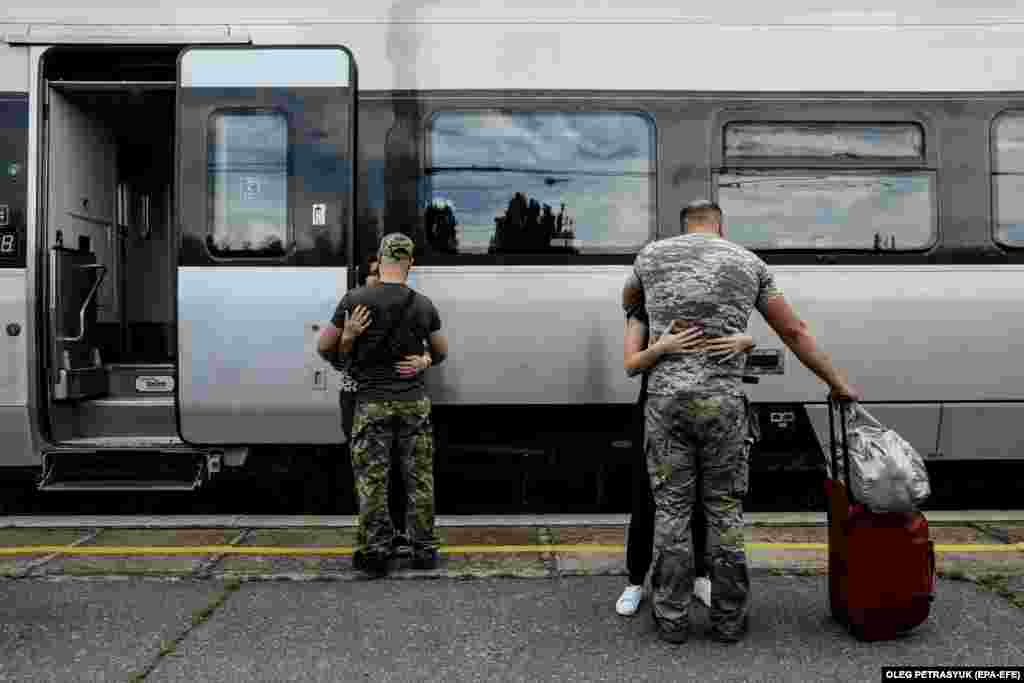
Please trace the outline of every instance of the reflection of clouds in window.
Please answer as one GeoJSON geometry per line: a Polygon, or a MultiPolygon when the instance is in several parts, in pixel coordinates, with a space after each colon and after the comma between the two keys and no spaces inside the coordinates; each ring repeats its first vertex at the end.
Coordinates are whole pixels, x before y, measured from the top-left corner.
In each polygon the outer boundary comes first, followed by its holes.
{"type": "Polygon", "coordinates": [[[632,114],[571,114],[553,113],[531,114],[481,114],[452,112],[440,114],[433,119],[431,131],[431,164],[435,167],[497,166],[522,169],[529,168],[549,168],[567,171],[647,172],[651,169],[652,149],[650,124],[643,116],[632,114]]]}
{"type": "Polygon", "coordinates": [[[529,244],[531,250],[548,241],[551,248],[568,247],[586,251],[628,251],[645,243],[653,221],[653,129],[648,119],[640,115],[616,113],[580,113],[447,112],[434,117],[430,131],[430,160],[426,199],[444,198],[456,205],[458,252],[480,252],[507,244],[529,244]],[[539,204],[540,217],[529,218],[531,201],[539,204]],[[515,195],[522,194],[524,204],[513,207],[515,195]],[[543,235],[526,235],[538,229],[543,235]]]}
{"type": "Polygon", "coordinates": [[[283,249],[287,232],[288,128],[286,115],[276,112],[233,112],[216,114],[212,122],[208,168],[211,196],[211,219],[212,247],[221,252],[271,251],[279,254],[283,249]]]}
{"type": "Polygon", "coordinates": [[[997,241],[1010,246],[1024,246],[1024,113],[1009,113],[1001,116],[994,127],[993,182],[995,217],[996,226],[995,235],[997,241]]]}
{"type": "Polygon", "coordinates": [[[934,200],[931,174],[913,174],[893,176],[843,175],[771,175],[767,173],[718,176],[718,199],[725,215],[725,228],[727,237],[747,246],[759,248],[874,248],[876,232],[887,241],[893,237],[897,248],[920,248],[930,243],[934,227],[934,200]]]}
{"type": "Polygon", "coordinates": [[[995,152],[994,157],[994,172],[1001,173],[1024,172],[1024,114],[1005,114],[999,118],[995,126],[994,139],[995,152]]]}
{"type": "Polygon", "coordinates": [[[994,177],[995,209],[997,225],[996,234],[998,240],[1009,245],[1024,246],[1024,175],[1000,175],[994,177]]]}
{"type": "Polygon", "coordinates": [[[854,125],[850,124],[728,124],[725,135],[725,152],[727,157],[841,157],[845,156],[866,157],[921,157],[923,153],[923,132],[919,126],[911,124],[854,125]]]}

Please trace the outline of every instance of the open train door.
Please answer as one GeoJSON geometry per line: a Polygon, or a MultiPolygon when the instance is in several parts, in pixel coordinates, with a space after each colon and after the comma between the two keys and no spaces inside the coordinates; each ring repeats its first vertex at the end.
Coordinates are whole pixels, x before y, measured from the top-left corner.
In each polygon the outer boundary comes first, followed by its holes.
{"type": "Polygon", "coordinates": [[[177,215],[181,238],[177,275],[178,433],[191,444],[328,444],[342,440],[335,375],[314,351],[321,322],[329,319],[346,288],[352,229],[356,102],[355,62],[347,49],[339,47],[190,47],[179,56],[177,108],[177,215]]]}

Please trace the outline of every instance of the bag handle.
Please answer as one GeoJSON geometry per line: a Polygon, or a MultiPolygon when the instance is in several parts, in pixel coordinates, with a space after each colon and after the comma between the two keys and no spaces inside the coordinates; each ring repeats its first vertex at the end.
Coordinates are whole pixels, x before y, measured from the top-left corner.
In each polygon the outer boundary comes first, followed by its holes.
{"type": "Polygon", "coordinates": [[[888,429],[882,423],[864,408],[864,406],[857,402],[853,402],[853,409],[856,421],[883,430],[888,429]]]}
{"type": "MultiPolygon", "coordinates": [[[[847,406],[840,400],[834,400],[830,394],[827,398],[829,410],[830,444],[830,454],[832,466],[832,473],[833,479],[838,471],[838,464],[836,452],[838,450],[836,440],[835,430],[834,403],[839,404],[840,420],[840,434],[844,464],[844,476],[848,499],[851,505],[856,503],[853,497],[851,481],[849,453],[849,449],[847,436],[848,428],[847,406]]],[[[855,409],[859,404],[854,401],[855,409]]]]}

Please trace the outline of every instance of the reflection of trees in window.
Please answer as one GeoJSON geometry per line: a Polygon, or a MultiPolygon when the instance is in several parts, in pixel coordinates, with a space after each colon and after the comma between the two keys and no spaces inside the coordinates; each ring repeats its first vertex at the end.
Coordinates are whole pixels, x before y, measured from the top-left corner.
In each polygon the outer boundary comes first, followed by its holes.
{"type": "Polygon", "coordinates": [[[255,244],[250,240],[244,239],[237,244],[231,244],[227,237],[221,237],[216,243],[212,235],[207,235],[206,240],[207,247],[210,253],[217,257],[245,258],[250,257],[281,257],[285,255],[284,243],[279,235],[269,235],[255,244]]]}
{"type": "Polygon", "coordinates": [[[289,238],[288,209],[290,165],[288,116],[282,111],[254,111],[215,112],[211,118],[211,135],[208,146],[209,219],[211,236],[207,242],[211,255],[223,257],[272,257],[284,255],[289,238]]]}
{"type": "Polygon", "coordinates": [[[432,250],[436,252],[458,254],[458,240],[455,229],[458,224],[451,203],[442,200],[432,202],[427,206],[424,223],[426,239],[432,250]]]}
{"type": "Polygon", "coordinates": [[[495,233],[490,242],[489,253],[560,253],[576,254],[580,251],[569,243],[575,239],[574,219],[567,215],[563,203],[557,216],[548,204],[541,205],[536,199],[529,199],[522,193],[516,192],[510,202],[504,215],[495,218],[495,233]],[[564,242],[559,246],[558,241],[564,242]]]}
{"type": "Polygon", "coordinates": [[[432,117],[429,132],[429,158],[420,197],[426,202],[443,198],[455,202],[457,248],[453,249],[446,224],[431,211],[427,224],[432,234],[424,238],[436,251],[480,254],[626,252],[643,245],[653,225],[654,124],[642,114],[614,112],[587,112],[459,111],[439,113],[432,117]]]}

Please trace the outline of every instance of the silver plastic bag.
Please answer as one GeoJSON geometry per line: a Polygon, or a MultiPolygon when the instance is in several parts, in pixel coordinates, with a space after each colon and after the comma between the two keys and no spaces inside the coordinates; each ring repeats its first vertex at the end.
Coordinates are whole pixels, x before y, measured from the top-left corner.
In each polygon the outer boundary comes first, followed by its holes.
{"type": "MultiPolygon", "coordinates": [[[[849,403],[847,431],[851,473],[850,482],[854,500],[865,505],[874,512],[911,512],[919,508],[931,493],[927,471],[923,459],[909,443],[893,430],[883,425],[858,403],[849,403]]],[[[834,442],[839,450],[836,454],[839,470],[834,478],[844,480],[844,461],[841,449],[841,435],[836,435],[834,442]]],[[[831,461],[826,464],[831,475],[831,461]]]]}

